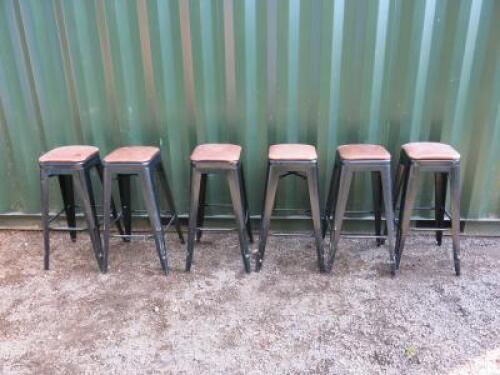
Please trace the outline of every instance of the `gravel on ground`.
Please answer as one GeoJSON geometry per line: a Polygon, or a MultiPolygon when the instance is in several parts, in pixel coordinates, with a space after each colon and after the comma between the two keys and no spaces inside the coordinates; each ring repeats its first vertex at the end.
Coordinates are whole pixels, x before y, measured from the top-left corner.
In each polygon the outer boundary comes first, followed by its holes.
{"type": "Polygon", "coordinates": [[[500,374],[500,240],[462,239],[462,277],[454,276],[450,239],[446,238],[438,248],[432,236],[414,236],[408,240],[399,275],[393,279],[389,273],[387,248],[375,246],[373,241],[342,239],[332,274],[318,273],[312,237],[269,237],[263,271],[246,275],[243,271],[236,235],[207,233],[196,247],[192,272],[184,273],[185,247],[169,232],[168,243],[172,271],[168,279],[162,274],[153,241],[124,242],[112,240],[108,274],[99,274],[87,234],[81,234],[73,244],[66,233],[54,233],[51,238],[52,252],[50,272],[42,269],[42,236],[40,232],[2,231],[0,235],[0,374],[114,373],[257,374],[285,373],[294,374],[500,374]]]}

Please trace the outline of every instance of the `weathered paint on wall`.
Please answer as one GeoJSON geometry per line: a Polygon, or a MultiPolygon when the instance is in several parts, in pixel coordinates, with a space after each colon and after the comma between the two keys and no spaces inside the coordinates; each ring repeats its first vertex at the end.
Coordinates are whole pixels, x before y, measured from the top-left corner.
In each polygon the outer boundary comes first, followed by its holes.
{"type": "MultiPolygon", "coordinates": [[[[98,146],[103,155],[118,146],[128,144],[160,145],[181,213],[188,209],[189,152],[199,142],[229,142],[242,144],[253,214],[260,210],[268,144],[283,142],[305,142],[317,145],[320,155],[322,186],[325,190],[337,144],[357,142],[384,143],[397,159],[400,144],[424,139],[451,143],[463,154],[462,215],[468,218],[499,218],[500,210],[500,1],[491,0],[360,1],[292,0],[217,0],[97,1],[2,0],[0,8],[0,212],[39,213],[39,197],[37,157],[46,150],[59,145],[86,143],[98,146]]],[[[300,182],[292,182],[280,191],[279,206],[290,208],[304,207],[307,201],[300,182]]],[[[358,179],[352,205],[358,208],[370,206],[369,179],[358,179]]],[[[211,193],[212,201],[222,201],[220,182],[211,193]]],[[[433,196],[428,188],[421,200],[430,201],[433,196]]]]}

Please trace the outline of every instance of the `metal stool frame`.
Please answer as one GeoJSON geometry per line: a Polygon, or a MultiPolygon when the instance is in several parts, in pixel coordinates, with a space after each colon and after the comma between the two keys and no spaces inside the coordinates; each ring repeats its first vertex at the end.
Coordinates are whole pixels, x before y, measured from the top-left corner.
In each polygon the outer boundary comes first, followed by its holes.
{"type": "Polygon", "coordinates": [[[438,245],[441,246],[443,232],[450,229],[444,227],[444,215],[448,216],[451,221],[451,231],[453,247],[454,266],[456,275],[459,276],[461,272],[460,259],[460,160],[418,160],[412,159],[401,149],[399,165],[396,177],[395,187],[396,191],[394,197],[394,206],[397,206],[399,196],[401,193],[401,197],[396,245],[396,260],[397,268],[399,269],[401,258],[405,243],[406,237],[409,233],[411,216],[415,201],[417,184],[420,177],[421,172],[435,173],[435,214],[436,223],[435,227],[421,228],[417,230],[428,230],[435,231],[436,240],[438,245]],[[449,178],[450,190],[451,216],[446,212],[445,207],[448,180],[449,178]]]}
{"type": "Polygon", "coordinates": [[[337,151],[327,200],[323,224],[323,237],[326,235],[327,227],[331,229],[330,233],[329,256],[327,267],[327,271],[330,272],[334,263],[339,240],[341,236],[352,238],[376,238],[378,247],[383,244],[387,238],[390,262],[391,274],[395,276],[396,266],[394,248],[394,239],[395,235],[394,226],[394,216],[392,190],[391,169],[391,160],[346,160],[341,158],[337,151]],[[355,172],[371,172],[374,209],[374,213],[375,235],[342,235],[341,232],[348,199],[351,182],[355,172]],[[386,228],[387,235],[382,235],[382,209],[384,207],[386,228]],[[334,224],[332,228],[331,224],[331,215],[333,210],[333,214],[334,224]]]}
{"type": "Polygon", "coordinates": [[[210,161],[191,161],[190,207],[188,238],[187,254],[186,259],[186,271],[189,272],[191,268],[194,254],[195,236],[198,242],[201,238],[203,230],[210,230],[207,228],[203,228],[205,200],[207,180],[207,174],[224,174],[228,182],[233,209],[236,221],[242,259],[246,274],[251,272],[250,257],[248,242],[253,243],[253,239],[249,214],[247,198],[242,165],[240,161],[235,163],[210,161]]]}
{"type": "Polygon", "coordinates": [[[295,175],[306,179],[308,184],[311,213],[313,224],[317,253],[317,259],[320,272],[325,271],[321,222],[321,218],[319,198],[319,189],[318,164],[317,159],[313,160],[268,160],[265,191],[261,223],[258,254],[255,268],[257,272],[262,268],[269,229],[271,216],[273,210],[278,183],[280,179],[290,175],[295,175]]]}
{"type": "Polygon", "coordinates": [[[170,210],[171,218],[167,222],[169,226],[173,221],[181,243],[185,243],[172,195],[161,160],[161,154],[159,153],[153,159],[144,163],[136,162],[125,163],[117,162],[108,163],[103,160],[104,170],[104,245],[103,272],[107,272],[110,234],[110,230],[109,211],[111,206],[112,188],[112,180],[114,176],[117,176],[119,187],[121,206],[121,211],[123,218],[125,230],[123,234],[112,236],[115,237],[123,237],[126,241],[136,236],[131,234],[132,228],[132,220],[130,178],[135,175],[140,178],[145,202],[149,219],[153,230],[153,234],[160,261],[161,266],[166,276],[169,274],[169,265],[165,240],[165,231],[163,227],[164,222],[160,213],[160,207],[156,183],[155,172],[158,172],[158,176],[170,210]]]}
{"type": "MultiPolygon", "coordinates": [[[[100,270],[103,271],[102,261],[104,257],[100,235],[98,218],[93,189],[91,182],[90,173],[92,168],[96,168],[101,183],[103,183],[103,173],[102,166],[99,154],[96,155],[83,162],[49,162],[39,163],[40,169],[40,174],[42,213],[42,221],[44,240],[44,269],[49,270],[50,248],[50,230],[58,230],[69,231],[71,240],[75,243],[78,231],[88,230],[96,259],[100,270]],[[51,218],[49,215],[49,179],[54,176],[58,177],[63,200],[64,208],[51,218]],[[75,191],[79,197],[83,206],[83,212],[87,223],[87,227],[76,227],[75,191]],[[51,227],[50,223],[57,219],[65,211],[67,227],[51,227]]],[[[115,207],[114,202],[110,202],[111,210],[108,215],[112,214],[119,233],[123,232],[115,207]]]]}

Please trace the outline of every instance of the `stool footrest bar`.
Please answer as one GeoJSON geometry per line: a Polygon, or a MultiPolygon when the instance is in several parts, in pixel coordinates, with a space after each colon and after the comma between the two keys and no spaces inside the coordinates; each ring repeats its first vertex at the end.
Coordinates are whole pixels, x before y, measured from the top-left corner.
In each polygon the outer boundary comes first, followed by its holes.
{"type": "Polygon", "coordinates": [[[225,207],[232,208],[232,206],[231,204],[221,203],[204,203],[206,204],[201,204],[198,206],[203,207],[225,207]]]}
{"type": "MultiPolygon", "coordinates": [[[[112,225],[119,221],[121,219],[122,215],[120,212],[115,219],[114,217],[110,222],[110,225],[112,225]]],[[[104,223],[103,221],[99,221],[97,225],[100,227],[101,227],[105,224],[104,223]]],[[[104,217],[104,215],[97,215],[97,219],[98,217],[99,219],[104,217]]]]}
{"type": "Polygon", "coordinates": [[[445,228],[427,227],[411,227],[410,229],[414,231],[431,231],[435,232],[436,231],[440,231],[444,232],[449,231],[452,229],[450,228],[445,228]]]}
{"type": "Polygon", "coordinates": [[[237,230],[237,228],[233,228],[215,227],[198,227],[195,229],[200,231],[215,232],[228,232],[237,230]]]}
{"type": "Polygon", "coordinates": [[[173,215],[169,217],[162,217],[160,218],[161,224],[167,228],[169,228],[172,224],[176,218],[176,215],[173,215]]]}
{"type": "Polygon", "coordinates": [[[58,231],[77,231],[79,232],[88,230],[88,227],[76,227],[58,226],[49,227],[49,230],[58,231]]]}
{"type": "Polygon", "coordinates": [[[62,209],[55,214],[55,215],[50,218],[49,218],[48,222],[51,223],[57,219],[65,210],[63,207],[62,209]]]}
{"type": "Polygon", "coordinates": [[[268,236],[285,237],[314,237],[314,235],[313,234],[295,233],[289,233],[277,232],[279,233],[274,233],[268,234],[268,236]]]}
{"type": "Polygon", "coordinates": [[[148,240],[153,238],[155,236],[152,234],[135,234],[125,235],[113,234],[109,236],[113,238],[126,238],[131,239],[136,238],[140,238],[144,240],[148,240]]]}
{"type": "Polygon", "coordinates": [[[350,233],[344,233],[346,234],[341,233],[340,236],[341,238],[358,239],[386,239],[389,237],[385,235],[369,235],[350,233]]]}

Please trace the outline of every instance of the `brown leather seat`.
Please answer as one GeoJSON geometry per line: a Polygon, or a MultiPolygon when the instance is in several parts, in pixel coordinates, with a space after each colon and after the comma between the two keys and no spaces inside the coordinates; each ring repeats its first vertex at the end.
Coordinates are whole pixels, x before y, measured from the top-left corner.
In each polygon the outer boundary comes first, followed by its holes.
{"type": "Polygon", "coordinates": [[[196,162],[228,162],[233,163],[239,161],[242,148],[238,145],[228,144],[202,144],[197,146],[196,146],[191,155],[189,160],[196,162]]]}
{"type": "Polygon", "coordinates": [[[340,157],[345,160],[391,160],[391,155],[383,146],[370,144],[350,144],[348,145],[342,145],[337,148],[340,157]]]}
{"type": "Polygon", "coordinates": [[[316,150],[314,146],[305,144],[278,144],[270,146],[268,156],[270,160],[317,160],[317,155],[316,150]]]}
{"type": "Polygon", "coordinates": [[[148,146],[127,146],[116,149],[109,154],[103,159],[105,163],[145,163],[150,161],[160,153],[160,149],[156,147],[148,146]]]}
{"type": "Polygon", "coordinates": [[[43,155],[39,157],[39,163],[81,163],[86,161],[93,157],[99,153],[99,149],[93,146],[79,145],[72,145],[70,146],[64,146],[52,149],[43,155]]]}
{"type": "Polygon", "coordinates": [[[450,145],[436,142],[415,142],[403,145],[402,148],[409,158],[417,160],[460,160],[460,154],[452,147],[450,145]]]}

